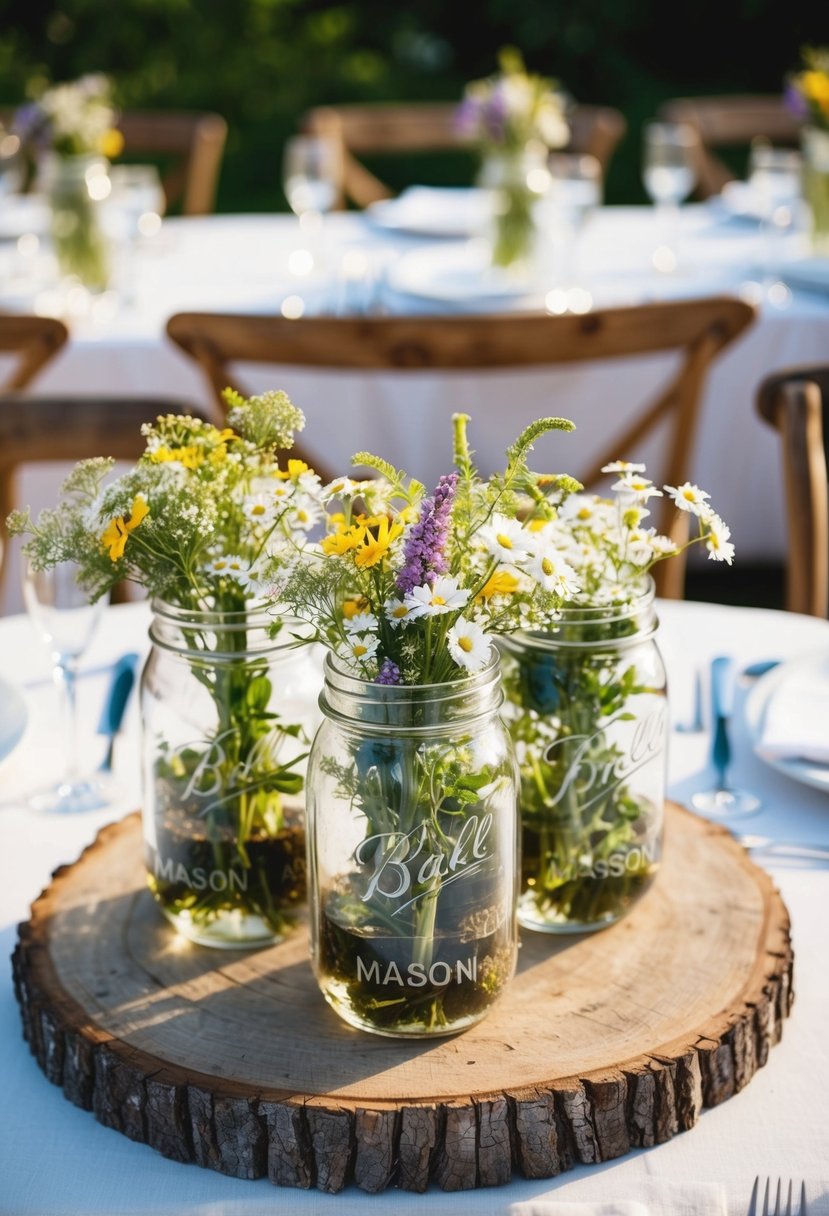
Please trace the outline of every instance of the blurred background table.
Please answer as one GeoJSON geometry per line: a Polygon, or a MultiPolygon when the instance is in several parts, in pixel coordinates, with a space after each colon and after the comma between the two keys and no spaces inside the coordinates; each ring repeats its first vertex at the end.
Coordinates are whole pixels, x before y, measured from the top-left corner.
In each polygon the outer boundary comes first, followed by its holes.
{"type": "MultiPolygon", "coordinates": [[[[826,909],[829,899],[829,865],[758,855],[756,859],[770,869],[792,915],[795,955],[795,1004],[781,1040],[746,1089],[719,1107],[704,1111],[698,1126],[664,1144],[603,1165],[579,1167],[555,1180],[527,1181],[516,1178],[509,1187],[456,1194],[372,1196],[350,1189],[334,1197],[299,1191],[275,1192],[267,1181],[244,1182],[173,1162],[97,1124],[91,1114],[71,1106],[41,1073],[23,1041],[8,968],[0,976],[0,1073],[4,1080],[4,1113],[0,1114],[0,1210],[9,1216],[80,1213],[89,1216],[258,1215],[279,1206],[298,1214],[334,1210],[347,1216],[394,1205],[399,1212],[451,1216],[507,1212],[508,1204],[543,1196],[564,1200],[637,1199],[654,1183],[692,1186],[701,1179],[724,1186],[730,1216],[744,1216],[756,1173],[806,1178],[810,1216],[829,1215],[829,1162],[826,1151],[829,1098],[824,1082],[829,1062],[824,1023],[829,984],[824,964],[826,909]]],[[[123,801],[110,811],[60,817],[36,815],[24,808],[25,789],[57,772],[60,750],[54,693],[49,682],[49,663],[24,616],[0,621],[0,675],[24,687],[31,718],[22,743],[0,765],[4,846],[0,860],[0,948],[10,954],[16,926],[57,865],[72,861],[104,822],[140,804],[137,738],[137,704],[133,701],[116,755],[116,774],[123,788],[123,801]]],[[[660,603],[660,643],[668,668],[674,724],[686,724],[692,713],[694,677],[717,654],[731,654],[740,670],[757,660],[829,653],[829,624],[793,614],[677,602],[660,603]]],[[[774,837],[829,844],[829,803],[826,792],[797,784],[754,757],[741,710],[747,685],[743,680],[734,725],[734,782],[761,795],[763,809],[740,828],[774,837]]],[[[105,671],[126,649],[146,649],[147,608],[132,604],[108,610],[83,662],[93,673],[81,679],[82,742],[87,763],[98,763],[105,744],[93,731],[107,683],[105,671]]],[[[674,731],[671,741],[669,794],[681,803],[708,782],[709,736],[674,731]]],[[[678,1216],[688,1209],[677,1204],[663,1209],[678,1216]]]]}
{"type": "MultiPolygon", "coordinates": [[[[163,329],[169,316],[183,310],[279,313],[288,316],[382,312],[409,314],[467,312],[473,305],[460,276],[475,243],[426,241],[373,221],[370,212],[330,214],[321,231],[304,231],[293,216],[221,216],[167,220],[134,261],[127,292],[106,294],[69,319],[72,339],[38,378],[34,391],[72,393],[117,391],[208,404],[211,398],[199,371],[167,339],[163,329]]],[[[779,454],[774,435],[760,424],[752,408],[755,389],[769,370],[823,361],[829,332],[829,278],[824,261],[804,259],[801,239],[794,234],[779,244],[770,264],[768,239],[757,223],[714,202],[682,208],[677,235],[678,270],[670,275],[654,270],[654,213],[652,208],[603,207],[590,218],[578,246],[576,308],[723,293],[759,300],[759,320],[715,365],[704,397],[692,477],[714,493],[718,510],[730,525],[741,561],[781,559],[785,549],[779,454]],[[763,276],[768,281],[789,278],[789,284],[763,296],[763,276]],[[811,289],[804,291],[805,269],[815,278],[811,289]]],[[[283,387],[307,414],[309,448],[324,435],[326,464],[346,468],[357,449],[378,449],[432,485],[450,460],[449,412],[462,408],[473,416],[472,438],[482,469],[496,468],[517,427],[542,414],[561,413],[574,419],[579,429],[540,454],[548,464],[571,470],[586,466],[597,441],[622,432],[629,409],[651,395],[670,369],[670,359],[653,356],[586,366],[481,375],[453,373],[448,395],[445,373],[337,373],[280,368],[239,368],[239,379],[250,391],[283,387]]],[[[554,255],[550,291],[478,296],[473,308],[493,312],[558,305],[554,255]]],[[[54,499],[55,477],[41,472],[20,497],[45,505],[54,499]]],[[[644,460],[657,469],[658,441],[619,457],[644,460]]]]}

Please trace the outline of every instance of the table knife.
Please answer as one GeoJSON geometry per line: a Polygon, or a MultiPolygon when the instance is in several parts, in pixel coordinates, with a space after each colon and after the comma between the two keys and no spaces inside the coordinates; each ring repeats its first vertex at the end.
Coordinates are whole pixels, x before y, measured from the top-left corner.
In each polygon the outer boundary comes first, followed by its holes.
{"type": "Polygon", "coordinates": [[[120,730],[133,686],[140,657],[137,653],[130,652],[122,656],[113,668],[108,692],[105,700],[97,730],[98,733],[108,738],[107,750],[100,766],[101,771],[110,771],[112,767],[115,740],[120,730]]]}

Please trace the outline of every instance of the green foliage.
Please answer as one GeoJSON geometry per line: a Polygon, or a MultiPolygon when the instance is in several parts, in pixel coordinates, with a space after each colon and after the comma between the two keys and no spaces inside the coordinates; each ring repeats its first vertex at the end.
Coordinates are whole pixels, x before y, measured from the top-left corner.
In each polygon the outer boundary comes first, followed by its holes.
{"type": "MultiPolygon", "coordinates": [[[[230,131],[220,190],[220,209],[250,211],[284,208],[280,183],[279,150],[305,110],[317,104],[389,100],[458,100],[466,82],[493,72],[500,47],[510,43],[521,49],[530,70],[557,77],[578,102],[615,105],[626,115],[630,131],[613,163],[607,193],[610,201],[645,201],[640,181],[639,127],[666,98],[698,93],[779,91],[784,74],[798,65],[801,45],[825,41],[820,5],[789,7],[782,22],[777,0],[743,0],[730,6],[707,0],[668,6],[652,0],[587,0],[579,5],[548,4],[540,0],[482,0],[471,19],[463,6],[423,0],[416,5],[390,5],[382,0],[233,0],[119,0],[116,11],[102,0],[5,0],[0,9],[0,105],[18,105],[32,81],[71,79],[89,70],[112,72],[124,108],[215,109],[228,119],[230,131]]],[[[417,162],[408,156],[378,159],[370,166],[396,189],[415,179],[460,184],[469,182],[475,164],[467,153],[417,162]]]]}

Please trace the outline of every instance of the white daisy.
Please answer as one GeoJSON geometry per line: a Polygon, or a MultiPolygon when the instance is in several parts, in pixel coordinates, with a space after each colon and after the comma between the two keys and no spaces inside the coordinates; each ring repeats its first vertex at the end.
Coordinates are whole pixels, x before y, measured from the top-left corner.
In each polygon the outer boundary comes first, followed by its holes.
{"type": "Polygon", "coordinates": [[[397,628],[408,620],[413,619],[410,608],[402,599],[395,598],[391,598],[384,603],[384,609],[386,618],[393,628],[397,628]]]}
{"type": "Polygon", "coordinates": [[[438,576],[432,586],[426,584],[414,588],[411,593],[405,596],[404,602],[411,618],[437,615],[450,612],[464,607],[469,597],[469,590],[459,588],[456,578],[448,576],[438,576]]]}
{"type": "Polygon", "coordinates": [[[374,658],[379,644],[379,639],[367,634],[362,635],[353,635],[349,637],[347,642],[340,647],[338,652],[340,656],[350,663],[356,662],[363,664],[374,658]]]}
{"type": "Polygon", "coordinates": [[[232,578],[242,586],[246,586],[250,578],[250,570],[246,561],[237,555],[219,555],[210,560],[204,567],[207,572],[217,577],[225,577],[232,578]]]}
{"type": "Polygon", "coordinates": [[[532,536],[524,529],[519,521],[496,513],[492,516],[491,523],[480,529],[479,538],[481,543],[491,555],[502,561],[513,563],[523,561],[533,546],[532,536]]]}
{"type": "Polygon", "coordinates": [[[302,533],[308,532],[321,520],[323,512],[320,506],[309,498],[302,496],[302,500],[292,505],[286,519],[288,526],[292,531],[302,533]]]}
{"type": "Polygon", "coordinates": [[[526,567],[527,573],[531,575],[546,592],[556,594],[564,598],[570,598],[579,589],[576,572],[556,549],[549,545],[544,545],[532,556],[526,567]]]}
{"type": "Polygon", "coordinates": [[[730,539],[731,534],[729,528],[719,516],[713,514],[706,523],[707,535],[704,543],[708,551],[710,560],[724,561],[731,565],[736,549],[730,539]]]}
{"type": "Polygon", "coordinates": [[[662,491],[657,488],[651,480],[638,473],[626,473],[618,481],[613,484],[612,489],[618,492],[635,495],[638,500],[645,502],[652,497],[663,496],[662,491]]]}
{"type": "Polygon", "coordinates": [[[366,611],[362,611],[357,613],[349,619],[345,619],[344,626],[347,634],[351,636],[363,633],[371,633],[377,629],[378,622],[376,616],[366,611]]]}
{"type": "Polygon", "coordinates": [[[325,501],[329,500],[333,498],[349,498],[354,497],[359,490],[359,483],[347,477],[339,477],[325,486],[322,490],[322,496],[325,501]]]}
{"type": "Polygon", "coordinates": [[[612,473],[625,474],[644,473],[647,466],[643,463],[638,463],[621,460],[617,460],[602,467],[602,472],[610,474],[612,473]]]}
{"type": "Polygon", "coordinates": [[[677,487],[665,486],[665,490],[673,500],[678,509],[691,513],[697,516],[709,516],[711,509],[706,500],[711,496],[693,483],[686,482],[677,487]]]}
{"type": "Polygon", "coordinates": [[[481,626],[475,622],[459,618],[447,633],[447,644],[451,657],[461,667],[470,672],[480,671],[486,664],[491,654],[491,643],[481,626]]]}
{"type": "Polygon", "coordinates": [[[255,523],[266,525],[273,521],[276,514],[277,505],[271,494],[256,494],[245,498],[242,505],[242,510],[245,517],[255,523]]]}

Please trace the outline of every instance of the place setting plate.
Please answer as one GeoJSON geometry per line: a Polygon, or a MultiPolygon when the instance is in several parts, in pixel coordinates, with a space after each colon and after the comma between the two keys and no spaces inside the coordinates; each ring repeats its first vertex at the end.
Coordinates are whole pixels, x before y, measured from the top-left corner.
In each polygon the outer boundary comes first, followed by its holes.
{"type": "Polygon", "coordinates": [[[488,223],[491,207],[488,191],[476,188],[430,187],[413,187],[403,191],[397,198],[380,200],[367,208],[366,214],[375,226],[389,232],[433,238],[466,238],[481,232],[488,223]]]}
{"type": "Polygon", "coordinates": [[[9,754],[19,742],[25,730],[28,718],[27,707],[22,693],[11,683],[0,676],[0,761],[9,754]]]}
{"type": "Polygon", "coordinates": [[[813,756],[778,755],[764,740],[768,711],[773,698],[789,694],[796,688],[799,692],[811,689],[817,691],[824,685],[826,703],[829,707],[829,655],[809,655],[777,665],[758,679],[748,695],[745,705],[745,718],[754,752],[763,762],[792,779],[806,785],[829,792],[829,713],[825,712],[822,719],[826,741],[827,759],[823,762],[813,756]]]}
{"type": "Polygon", "coordinates": [[[504,269],[492,266],[490,244],[483,239],[450,244],[427,246],[402,255],[391,267],[388,280],[390,288],[398,293],[466,309],[487,308],[500,305],[508,307],[518,304],[539,306],[543,299],[537,288],[504,269]]]}

